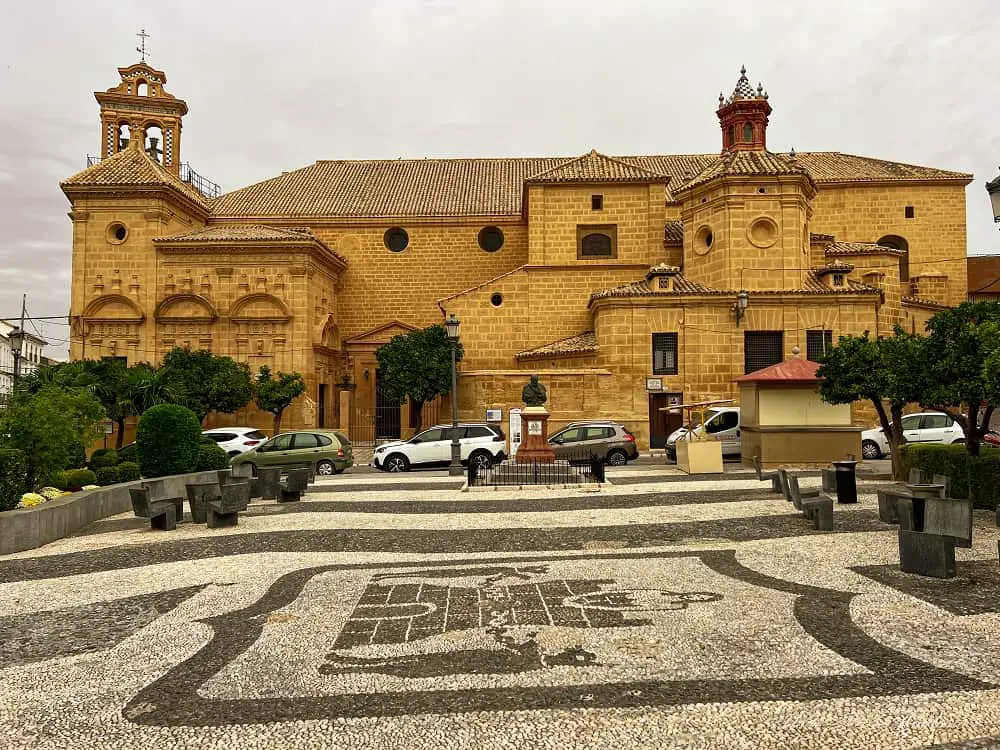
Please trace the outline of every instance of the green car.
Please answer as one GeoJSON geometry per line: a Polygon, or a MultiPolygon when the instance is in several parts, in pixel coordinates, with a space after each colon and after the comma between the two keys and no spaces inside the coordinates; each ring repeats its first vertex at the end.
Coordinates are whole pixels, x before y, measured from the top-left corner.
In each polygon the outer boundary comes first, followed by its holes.
{"type": "Polygon", "coordinates": [[[250,464],[253,468],[255,475],[257,467],[270,467],[277,466],[294,468],[313,465],[317,475],[325,476],[339,474],[353,465],[352,446],[347,436],[340,432],[329,430],[303,430],[282,433],[268,440],[262,444],[236,457],[231,461],[231,465],[250,464]]]}

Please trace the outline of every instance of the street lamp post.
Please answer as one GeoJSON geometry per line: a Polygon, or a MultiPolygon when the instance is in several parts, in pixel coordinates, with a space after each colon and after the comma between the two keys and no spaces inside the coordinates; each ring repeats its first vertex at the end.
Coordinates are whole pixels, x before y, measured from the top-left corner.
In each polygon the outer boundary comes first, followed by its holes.
{"type": "Polygon", "coordinates": [[[986,182],[986,188],[991,200],[995,222],[1000,223],[1000,175],[991,181],[986,182]]]}
{"type": "Polygon", "coordinates": [[[16,328],[9,334],[9,338],[12,349],[13,357],[13,380],[15,384],[18,380],[20,375],[20,362],[22,354],[22,350],[24,334],[22,328],[16,328]]]}
{"type": "Polygon", "coordinates": [[[449,467],[449,476],[460,476],[464,473],[461,464],[461,451],[458,433],[457,377],[457,368],[456,357],[458,342],[458,331],[460,322],[453,312],[445,322],[447,334],[451,344],[451,366],[452,386],[451,390],[452,402],[452,426],[451,459],[449,467]]]}

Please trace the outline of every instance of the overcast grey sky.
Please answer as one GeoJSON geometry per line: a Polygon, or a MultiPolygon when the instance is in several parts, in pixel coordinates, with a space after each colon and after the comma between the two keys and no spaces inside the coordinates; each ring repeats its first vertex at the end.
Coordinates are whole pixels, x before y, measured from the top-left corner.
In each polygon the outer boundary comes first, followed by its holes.
{"type": "MultiPolygon", "coordinates": [[[[741,64],[768,89],[773,109],[767,143],[772,150],[834,150],[975,173],[967,192],[969,251],[1000,253],[1000,239],[982,183],[1000,173],[1000,13],[996,0],[840,0],[824,3],[783,0],[416,0],[213,0],[0,0],[0,317],[18,312],[23,290],[33,315],[61,315],[68,312],[71,228],[58,182],[84,167],[86,154],[100,153],[98,106],[91,93],[118,83],[116,68],[137,61],[135,33],[147,29],[151,64],[168,74],[167,90],[188,102],[180,157],[227,191],[324,158],[578,155],[592,148],[613,154],[713,152],[721,147],[715,110],[719,91],[731,92],[741,64]]],[[[44,328],[50,339],[67,338],[65,325],[44,328]]]]}

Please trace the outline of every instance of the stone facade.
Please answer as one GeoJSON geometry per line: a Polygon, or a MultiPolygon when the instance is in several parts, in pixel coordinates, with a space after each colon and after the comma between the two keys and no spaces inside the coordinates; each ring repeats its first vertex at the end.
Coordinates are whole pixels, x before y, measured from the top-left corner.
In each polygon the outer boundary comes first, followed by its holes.
{"type": "MultiPolygon", "coordinates": [[[[183,176],[179,129],[188,105],[165,92],[166,75],[139,63],[119,70],[123,82],[100,94],[103,160],[63,182],[74,224],[71,357],[123,356],[130,362],[159,360],[172,346],[202,347],[246,362],[304,374],[310,389],[285,419],[288,427],[345,425],[348,403],[370,411],[377,403],[375,350],[394,335],[459,315],[465,354],[459,381],[460,417],[482,421],[486,408],[516,408],[527,374],[538,373],[549,391],[553,430],[569,420],[598,417],[623,420],[645,446],[662,440],[664,404],[737,396],[733,379],[744,373],[745,342],[760,348],[759,332],[768,333],[772,358],[848,333],[888,334],[896,324],[918,329],[937,310],[966,298],[965,188],[971,175],[836,153],[775,154],[765,149],[770,100],[742,74],[733,95],[718,105],[723,147],[721,154],[612,157],[593,151],[578,158],[324,161],[221,196],[208,198],[183,176]],[[150,143],[145,131],[154,126],[171,135],[169,151],[150,143]],[[107,135],[127,122],[129,143],[107,135]],[[747,308],[736,311],[739,292],[746,292],[747,308]]],[[[271,417],[247,411],[212,420],[269,427],[271,417]]]]}

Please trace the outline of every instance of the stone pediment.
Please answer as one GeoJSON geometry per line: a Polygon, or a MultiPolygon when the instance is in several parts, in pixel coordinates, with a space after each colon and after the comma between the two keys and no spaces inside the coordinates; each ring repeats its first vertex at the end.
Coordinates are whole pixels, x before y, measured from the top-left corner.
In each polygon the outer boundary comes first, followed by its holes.
{"type": "Polygon", "coordinates": [[[90,321],[131,322],[140,322],[146,317],[136,302],[123,295],[117,294],[101,295],[92,300],[83,311],[83,319],[90,321]]]}
{"type": "Polygon", "coordinates": [[[247,320],[252,321],[268,320],[273,321],[286,321],[291,318],[291,314],[286,304],[273,295],[265,293],[255,293],[246,295],[236,300],[230,308],[230,318],[235,321],[247,320]]]}
{"type": "Polygon", "coordinates": [[[181,294],[167,297],[158,304],[153,316],[159,321],[210,322],[218,318],[218,314],[211,302],[201,295],[185,294],[181,294]]]}
{"type": "Polygon", "coordinates": [[[344,343],[349,346],[380,345],[388,343],[395,335],[403,335],[418,330],[418,328],[397,320],[395,320],[348,339],[344,343]]]}

